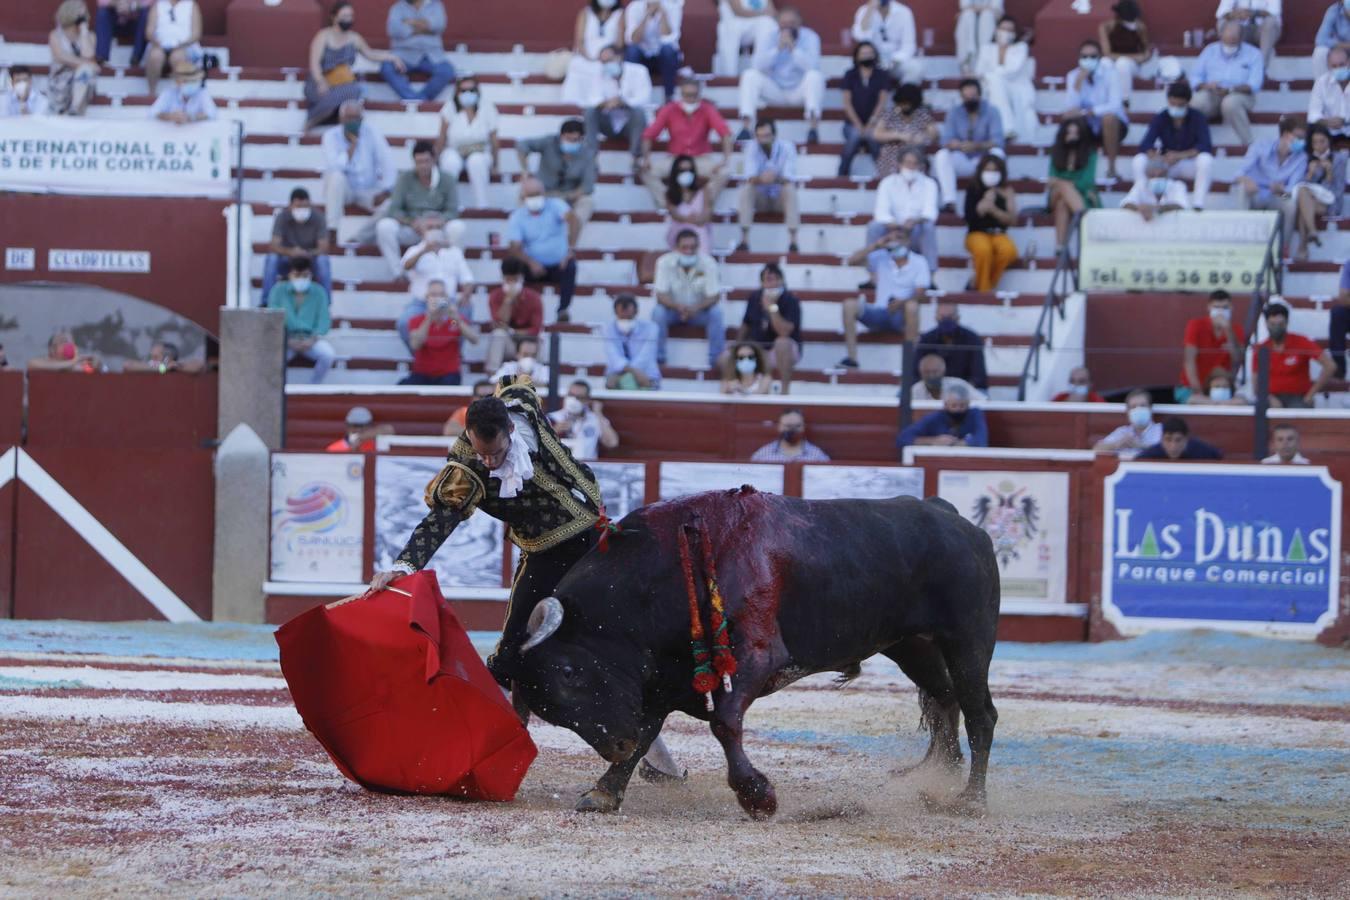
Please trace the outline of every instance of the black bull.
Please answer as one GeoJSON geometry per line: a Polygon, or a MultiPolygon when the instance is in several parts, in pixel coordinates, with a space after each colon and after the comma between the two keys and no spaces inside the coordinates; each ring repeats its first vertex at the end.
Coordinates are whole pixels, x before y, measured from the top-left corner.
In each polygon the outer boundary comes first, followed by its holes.
{"type": "MultiPolygon", "coordinates": [[[[530,638],[506,665],[531,709],[550,723],[573,730],[613,765],[578,805],[579,810],[617,810],[631,774],[673,710],[708,721],[728,761],[728,781],[743,808],[756,817],[771,816],[778,806],[772,784],[749,761],[742,746],[743,719],[751,702],[807,675],[831,671],[854,675],[860,662],[879,653],[893,660],[919,688],[922,714],[933,736],[924,762],[960,766],[959,720],[963,713],[972,756],[969,780],[951,807],[976,814],[984,810],[986,771],[996,716],[986,680],[999,617],[999,574],[990,538],[943,501],[897,499],[812,501],[742,490],[705,493],[640,509],[626,517],[607,551],[593,549],[577,563],[533,613],[530,638]],[[715,711],[707,712],[704,697],[693,690],[689,602],[677,542],[680,528],[706,529],[731,624],[731,641],[738,666],[731,693],[715,691],[715,711]]],[[[703,571],[696,537],[693,568],[703,571]]]]}

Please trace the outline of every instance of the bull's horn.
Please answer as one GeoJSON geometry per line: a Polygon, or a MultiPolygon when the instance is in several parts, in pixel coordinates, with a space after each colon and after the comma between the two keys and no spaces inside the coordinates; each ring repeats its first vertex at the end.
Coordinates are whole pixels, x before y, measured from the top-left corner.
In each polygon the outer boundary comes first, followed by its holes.
{"type": "Polygon", "coordinates": [[[546,597],[538,603],[532,612],[527,625],[528,638],[521,647],[521,653],[526,652],[535,647],[554,634],[561,626],[564,614],[561,602],[556,597],[546,597]]]}

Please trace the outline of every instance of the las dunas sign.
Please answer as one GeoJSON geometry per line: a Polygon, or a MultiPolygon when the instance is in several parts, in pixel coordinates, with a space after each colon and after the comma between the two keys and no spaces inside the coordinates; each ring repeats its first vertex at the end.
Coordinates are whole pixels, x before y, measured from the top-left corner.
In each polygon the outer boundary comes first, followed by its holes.
{"type": "Polygon", "coordinates": [[[1311,638],[1334,622],[1338,604],[1341,537],[1341,487],[1322,467],[1227,466],[1127,462],[1106,480],[1102,609],[1104,617],[1125,635],[1159,628],[1209,628],[1311,638]]]}

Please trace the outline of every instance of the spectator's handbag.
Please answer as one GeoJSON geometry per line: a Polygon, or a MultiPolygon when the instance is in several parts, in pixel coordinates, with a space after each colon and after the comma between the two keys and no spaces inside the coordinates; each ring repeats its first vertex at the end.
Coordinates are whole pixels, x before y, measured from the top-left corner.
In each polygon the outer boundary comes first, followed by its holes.
{"type": "Polygon", "coordinates": [[[566,76],[573,55],[571,51],[564,49],[558,49],[548,54],[545,60],[543,71],[545,77],[554,81],[562,81],[566,76]]]}
{"type": "Polygon", "coordinates": [[[356,81],[356,76],[351,66],[346,64],[340,64],[324,73],[325,80],[329,87],[336,87],[352,83],[356,81]]]}

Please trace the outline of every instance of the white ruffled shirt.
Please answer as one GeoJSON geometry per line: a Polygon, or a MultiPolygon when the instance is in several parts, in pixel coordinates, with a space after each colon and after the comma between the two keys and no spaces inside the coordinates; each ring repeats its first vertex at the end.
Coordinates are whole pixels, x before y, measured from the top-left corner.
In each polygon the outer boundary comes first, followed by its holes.
{"type": "Polygon", "coordinates": [[[509,417],[515,427],[511,433],[510,446],[501,466],[489,472],[489,476],[500,479],[499,497],[507,499],[515,497],[523,487],[524,482],[531,479],[534,473],[534,467],[530,454],[538,451],[538,440],[526,417],[521,414],[512,412],[509,417]]]}

